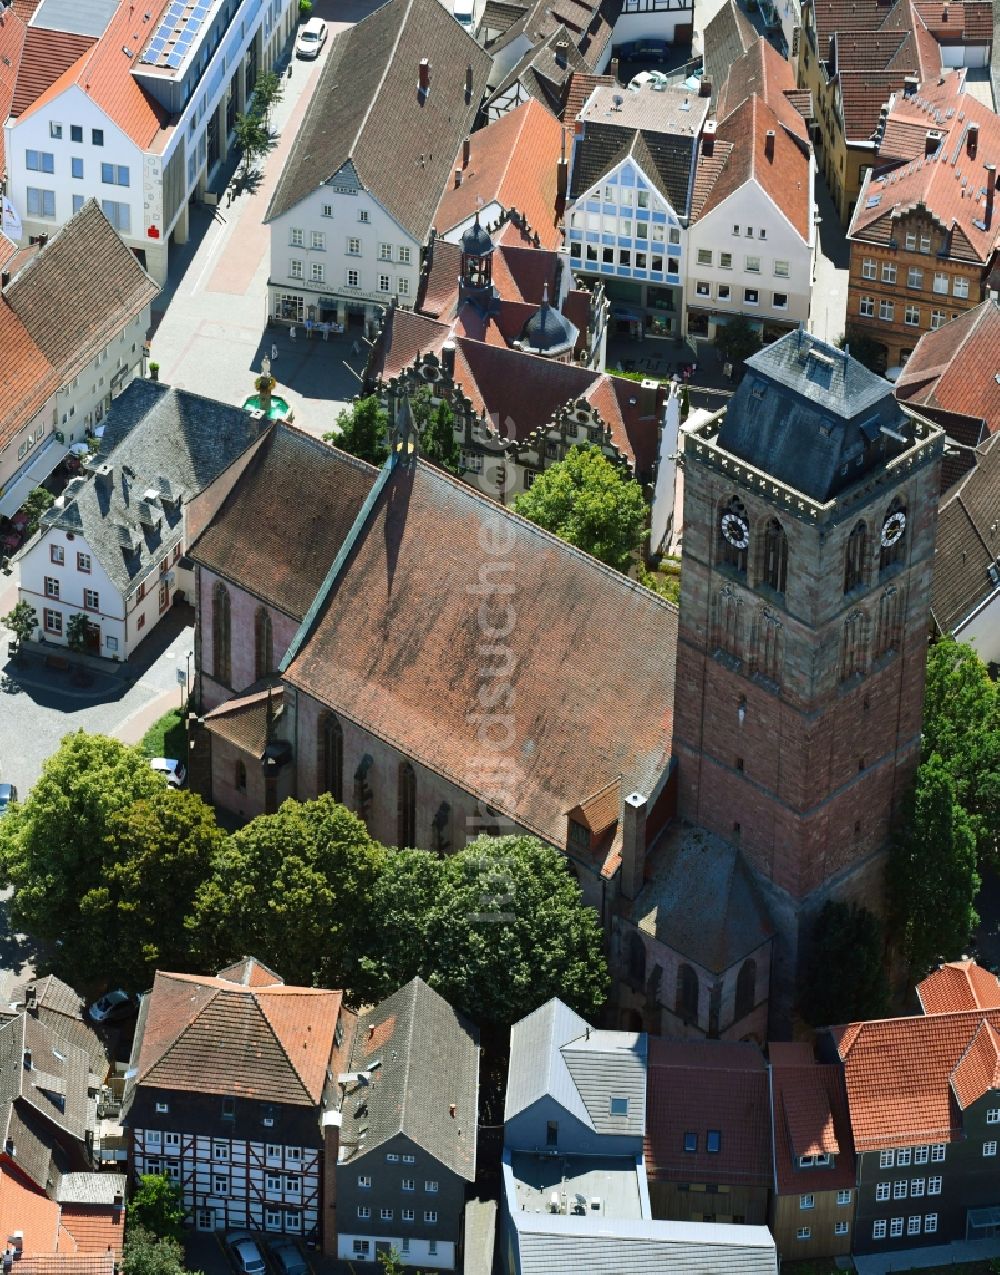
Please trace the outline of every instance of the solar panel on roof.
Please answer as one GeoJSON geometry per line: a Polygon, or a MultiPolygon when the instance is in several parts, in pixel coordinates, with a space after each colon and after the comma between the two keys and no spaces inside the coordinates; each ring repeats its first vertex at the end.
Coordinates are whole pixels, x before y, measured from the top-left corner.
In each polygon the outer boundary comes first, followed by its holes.
{"type": "Polygon", "coordinates": [[[193,37],[197,32],[201,24],[200,20],[190,19],[186,28],[186,32],[188,35],[193,37]]]}
{"type": "Polygon", "coordinates": [[[178,67],[182,60],[182,54],[174,51],[167,59],[167,66],[172,69],[178,67]]]}
{"type": "Polygon", "coordinates": [[[158,59],[158,53],[156,52],[150,47],[142,56],[140,60],[143,64],[154,64],[158,59]]]}
{"type": "Polygon", "coordinates": [[[157,57],[162,54],[166,41],[164,37],[158,36],[149,44],[148,53],[157,57]]]}

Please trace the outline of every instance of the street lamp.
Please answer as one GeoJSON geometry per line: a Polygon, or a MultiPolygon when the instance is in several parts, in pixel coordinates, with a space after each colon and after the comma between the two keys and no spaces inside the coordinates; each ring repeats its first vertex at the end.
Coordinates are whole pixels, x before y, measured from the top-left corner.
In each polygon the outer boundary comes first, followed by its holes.
{"type": "MultiPolygon", "coordinates": [[[[189,693],[190,675],[190,663],[193,656],[193,651],[189,650],[183,654],[186,660],[185,666],[177,665],[176,670],[176,679],[181,689],[181,697],[180,710],[182,714],[189,693]]],[[[167,653],[171,659],[180,654],[172,650],[167,653]]]]}

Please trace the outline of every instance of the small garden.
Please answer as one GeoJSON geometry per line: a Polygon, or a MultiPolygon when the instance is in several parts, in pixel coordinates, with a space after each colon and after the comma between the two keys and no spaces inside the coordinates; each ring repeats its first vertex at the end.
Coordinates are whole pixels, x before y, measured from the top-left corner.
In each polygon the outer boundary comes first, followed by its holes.
{"type": "Polygon", "coordinates": [[[144,755],[149,758],[160,757],[184,759],[187,752],[186,734],[184,718],[178,708],[167,713],[151,726],[143,738],[141,745],[144,755]]]}

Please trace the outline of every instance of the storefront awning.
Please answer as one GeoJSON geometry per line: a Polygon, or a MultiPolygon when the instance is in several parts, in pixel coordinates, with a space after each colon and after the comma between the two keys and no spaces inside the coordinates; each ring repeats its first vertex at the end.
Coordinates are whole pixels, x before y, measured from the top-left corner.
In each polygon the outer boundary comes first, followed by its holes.
{"type": "Polygon", "coordinates": [[[9,517],[22,506],[29,493],[41,484],[53,471],[66,454],[66,448],[60,443],[54,434],[50,434],[42,446],[5,486],[0,501],[0,516],[9,517]]]}
{"type": "Polygon", "coordinates": [[[641,316],[636,312],[626,307],[620,306],[613,306],[612,311],[612,317],[616,319],[637,322],[641,321],[641,316]]]}

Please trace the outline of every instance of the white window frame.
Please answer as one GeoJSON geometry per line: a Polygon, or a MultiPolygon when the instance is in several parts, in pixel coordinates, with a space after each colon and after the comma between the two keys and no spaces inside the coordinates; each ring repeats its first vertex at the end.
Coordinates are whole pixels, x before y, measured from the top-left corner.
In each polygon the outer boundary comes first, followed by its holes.
{"type": "Polygon", "coordinates": [[[886,1201],[890,1199],[891,1191],[891,1182],[880,1182],[876,1184],[875,1193],[875,1201],[886,1201]]]}
{"type": "Polygon", "coordinates": [[[811,1210],[815,1208],[815,1196],[810,1192],[805,1194],[800,1194],[799,1201],[799,1210],[811,1210]]]}
{"type": "Polygon", "coordinates": [[[877,276],[877,265],[875,259],[865,258],[862,262],[862,278],[866,280],[875,280],[877,276]]]}
{"type": "Polygon", "coordinates": [[[873,1224],[872,1238],[876,1240],[886,1239],[887,1224],[885,1219],[876,1219],[873,1224]]]}
{"type": "Polygon", "coordinates": [[[925,1234],[932,1234],[937,1232],[938,1222],[938,1213],[929,1213],[924,1216],[924,1230],[925,1234]]]}
{"type": "Polygon", "coordinates": [[[890,1225],[889,1230],[890,1238],[900,1238],[903,1234],[904,1219],[901,1217],[895,1217],[890,1220],[890,1225]]]}

